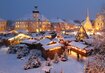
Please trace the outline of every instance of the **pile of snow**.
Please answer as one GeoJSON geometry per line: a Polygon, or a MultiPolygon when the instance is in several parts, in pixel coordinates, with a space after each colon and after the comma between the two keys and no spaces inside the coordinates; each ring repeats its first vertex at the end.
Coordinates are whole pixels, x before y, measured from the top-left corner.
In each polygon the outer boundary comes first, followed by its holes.
{"type": "MultiPolygon", "coordinates": [[[[25,62],[29,59],[26,58],[22,60],[16,58],[16,56],[12,54],[9,55],[4,53],[1,51],[0,52],[0,73],[45,73],[45,71],[43,71],[43,67],[44,69],[45,65],[43,65],[45,61],[41,61],[41,65],[42,63],[41,67],[36,68],[27,70],[24,70],[24,66],[25,62]]],[[[69,58],[68,61],[64,62],[60,61],[60,62],[56,64],[54,63],[52,64],[51,73],[56,73],[54,72],[58,73],[61,73],[62,70],[64,73],[83,73],[84,69],[83,70],[84,66],[82,63],[81,63],[73,59],[69,58]]],[[[2,49],[4,49],[3,47],[2,49]]]]}
{"type": "Polygon", "coordinates": [[[3,45],[0,49],[1,52],[5,52],[6,53],[8,51],[9,47],[4,46],[3,45]]]}
{"type": "Polygon", "coordinates": [[[61,73],[62,70],[63,72],[64,73],[83,73],[83,65],[76,61],[72,59],[68,60],[70,61],[63,62],[61,61],[60,63],[56,64],[55,63],[51,71],[51,73],[57,72],[55,73],[61,73]]]}

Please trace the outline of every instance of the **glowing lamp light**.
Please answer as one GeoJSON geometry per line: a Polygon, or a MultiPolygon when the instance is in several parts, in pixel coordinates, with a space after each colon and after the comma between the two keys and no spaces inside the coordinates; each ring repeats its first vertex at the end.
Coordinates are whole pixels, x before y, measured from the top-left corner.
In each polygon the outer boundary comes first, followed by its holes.
{"type": "Polygon", "coordinates": [[[61,32],[64,34],[65,34],[65,31],[61,32]]]}
{"type": "Polygon", "coordinates": [[[100,30],[98,29],[100,28],[96,27],[97,30],[100,30]]]}
{"type": "Polygon", "coordinates": [[[62,47],[56,47],[54,48],[48,50],[50,51],[57,50],[61,48],[62,47]]]}
{"type": "Polygon", "coordinates": [[[36,32],[39,32],[38,28],[37,30],[36,28],[36,32]]]}

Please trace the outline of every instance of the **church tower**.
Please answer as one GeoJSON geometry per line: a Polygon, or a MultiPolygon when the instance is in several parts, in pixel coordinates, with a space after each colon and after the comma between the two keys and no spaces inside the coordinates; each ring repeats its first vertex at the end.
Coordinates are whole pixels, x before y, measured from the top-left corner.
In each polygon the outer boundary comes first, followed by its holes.
{"type": "Polygon", "coordinates": [[[89,14],[89,10],[87,8],[87,15],[86,20],[82,23],[84,28],[85,28],[86,32],[91,32],[93,28],[92,24],[90,20],[89,14]]]}
{"type": "Polygon", "coordinates": [[[35,30],[36,32],[40,32],[41,30],[41,22],[39,16],[40,16],[40,12],[39,12],[37,4],[36,3],[35,10],[33,12],[33,17],[35,21],[34,26],[35,26],[35,30]]]}
{"type": "Polygon", "coordinates": [[[39,19],[39,13],[40,13],[38,9],[38,6],[35,6],[35,10],[33,12],[33,17],[35,20],[36,21],[40,20],[39,19]]]}

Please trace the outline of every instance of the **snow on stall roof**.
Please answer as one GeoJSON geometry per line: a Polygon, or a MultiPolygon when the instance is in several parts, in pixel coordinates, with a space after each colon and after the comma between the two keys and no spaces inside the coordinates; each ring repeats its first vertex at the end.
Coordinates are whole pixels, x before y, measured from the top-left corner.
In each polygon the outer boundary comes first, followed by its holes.
{"type": "Polygon", "coordinates": [[[48,43],[52,41],[51,40],[47,38],[43,39],[37,42],[43,45],[45,45],[50,44],[48,43]]]}
{"type": "Polygon", "coordinates": [[[37,33],[33,33],[29,36],[33,37],[36,37],[37,33]]]}
{"type": "Polygon", "coordinates": [[[87,47],[89,45],[82,44],[84,43],[72,41],[73,42],[69,43],[71,45],[75,47],[77,47],[81,49],[83,49],[87,47]]]}
{"type": "Polygon", "coordinates": [[[17,30],[17,32],[27,34],[25,33],[29,33],[25,30],[17,30]]]}
{"type": "Polygon", "coordinates": [[[59,42],[59,39],[58,38],[54,38],[53,40],[52,38],[52,41],[57,42],[59,42]]]}
{"type": "Polygon", "coordinates": [[[77,39],[74,37],[70,37],[72,38],[64,38],[64,40],[69,41],[73,41],[77,39]]]}
{"type": "Polygon", "coordinates": [[[37,42],[37,40],[34,40],[26,39],[21,42],[22,43],[32,44],[37,42]]]}
{"type": "Polygon", "coordinates": [[[44,36],[51,36],[51,34],[49,33],[45,33],[44,36]]]}
{"type": "Polygon", "coordinates": [[[42,46],[45,50],[54,49],[52,48],[58,47],[62,47],[63,45],[64,44],[57,43],[56,44],[46,45],[42,46]]]}

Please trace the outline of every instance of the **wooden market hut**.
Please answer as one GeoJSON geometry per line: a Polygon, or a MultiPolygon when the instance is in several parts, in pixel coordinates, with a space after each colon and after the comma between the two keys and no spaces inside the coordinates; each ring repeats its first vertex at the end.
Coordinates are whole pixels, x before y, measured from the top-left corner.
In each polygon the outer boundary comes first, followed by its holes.
{"type": "Polygon", "coordinates": [[[63,45],[59,43],[53,43],[55,44],[51,44],[42,46],[43,49],[42,50],[43,57],[46,59],[48,58],[53,59],[55,54],[57,53],[59,56],[63,53],[63,49],[62,49],[64,45],[63,45]]]}
{"type": "Polygon", "coordinates": [[[13,37],[8,39],[9,42],[11,46],[12,45],[20,44],[20,43],[22,40],[31,38],[31,36],[24,34],[21,33],[13,37]]]}
{"type": "Polygon", "coordinates": [[[32,39],[26,39],[24,40],[20,43],[25,44],[29,47],[30,51],[32,49],[39,49],[41,48],[38,48],[42,46],[38,43],[37,42],[39,41],[32,39]]]}
{"type": "Polygon", "coordinates": [[[87,57],[89,53],[90,53],[93,48],[91,48],[87,45],[86,45],[81,42],[77,42],[73,41],[69,43],[69,46],[67,46],[69,50],[70,54],[72,53],[70,52],[75,52],[77,56],[77,59],[80,59],[80,56],[82,58],[83,57],[87,57]]]}

